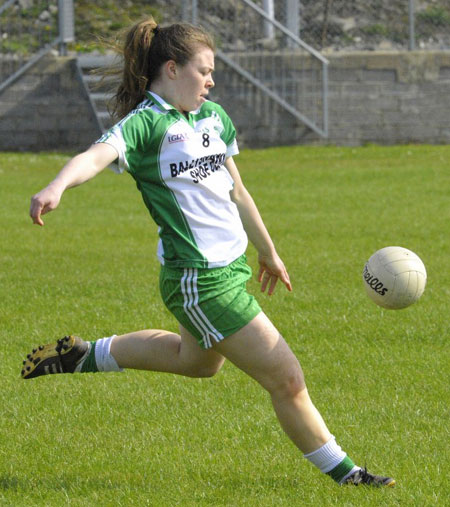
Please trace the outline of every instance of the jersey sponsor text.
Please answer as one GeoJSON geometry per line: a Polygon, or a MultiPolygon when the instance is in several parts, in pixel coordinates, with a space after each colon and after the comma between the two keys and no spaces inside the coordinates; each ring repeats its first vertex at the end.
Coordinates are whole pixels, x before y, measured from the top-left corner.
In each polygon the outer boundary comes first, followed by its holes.
{"type": "Polygon", "coordinates": [[[226,156],[224,153],[218,154],[210,155],[191,160],[181,161],[177,163],[171,163],[169,165],[172,178],[174,178],[188,171],[194,183],[198,183],[202,180],[208,177],[212,173],[218,170],[224,163],[226,156]]]}

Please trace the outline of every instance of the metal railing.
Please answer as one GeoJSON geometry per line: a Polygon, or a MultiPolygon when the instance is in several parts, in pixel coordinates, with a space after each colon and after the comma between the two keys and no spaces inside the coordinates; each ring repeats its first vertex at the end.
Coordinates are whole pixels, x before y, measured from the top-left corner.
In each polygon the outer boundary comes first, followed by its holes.
{"type": "MultiPolygon", "coordinates": [[[[244,100],[251,97],[249,90],[255,88],[320,135],[327,136],[327,59],[318,51],[414,49],[450,49],[450,0],[391,0],[149,0],[149,5],[159,8],[163,23],[170,23],[181,19],[204,25],[215,37],[219,46],[218,56],[239,79],[234,80],[236,93],[244,100]]],[[[65,55],[67,43],[74,40],[74,0],[0,0],[0,92],[52,49],[59,46],[59,54],[65,55]]]]}
{"type": "Polygon", "coordinates": [[[67,43],[74,40],[74,25],[73,0],[9,0],[0,5],[0,93],[11,84],[30,67],[38,61],[53,48],[59,46],[59,54],[65,55],[67,43]]]}
{"type": "Polygon", "coordinates": [[[221,59],[232,70],[244,78],[234,84],[234,91],[238,97],[245,98],[248,93],[248,84],[262,92],[298,120],[323,137],[328,136],[328,117],[327,113],[328,61],[318,52],[295,35],[258,5],[250,0],[193,0],[190,4],[186,1],[183,13],[185,19],[202,25],[212,33],[218,44],[217,58],[221,59]]]}
{"type": "Polygon", "coordinates": [[[255,0],[262,8],[266,7],[267,12],[273,10],[274,18],[286,26],[295,34],[314,48],[327,51],[420,50],[450,50],[450,1],[444,0],[255,0]]]}

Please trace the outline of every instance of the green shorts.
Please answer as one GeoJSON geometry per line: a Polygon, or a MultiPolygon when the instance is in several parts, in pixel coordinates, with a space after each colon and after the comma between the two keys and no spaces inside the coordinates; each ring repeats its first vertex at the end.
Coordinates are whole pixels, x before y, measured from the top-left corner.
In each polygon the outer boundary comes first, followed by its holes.
{"type": "Polygon", "coordinates": [[[255,298],[246,292],[246,282],[251,276],[252,272],[246,261],[247,256],[243,255],[227,266],[209,269],[185,268],[169,268],[162,265],[160,275],[160,288],[162,299],[169,310],[176,318],[180,324],[196,337],[201,347],[206,349],[211,347],[214,342],[218,342],[242,328],[260,313],[261,309],[255,298]]]}

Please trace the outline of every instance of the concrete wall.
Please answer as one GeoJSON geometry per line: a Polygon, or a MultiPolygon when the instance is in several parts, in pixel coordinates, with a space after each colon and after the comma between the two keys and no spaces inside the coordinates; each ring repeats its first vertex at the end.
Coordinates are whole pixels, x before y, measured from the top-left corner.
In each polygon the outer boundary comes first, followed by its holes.
{"type": "Polygon", "coordinates": [[[385,144],[412,143],[448,143],[450,135],[450,51],[443,52],[355,53],[330,56],[329,110],[330,120],[330,141],[337,144],[359,144],[369,142],[385,144]]]}
{"type": "Polygon", "coordinates": [[[450,137],[450,51],[435,52],[391,52],[337,53],[326,55],[329,60],[329,138],[324,140],[297,123],[292,116],[271,101],[261,96],[252,102],[249,98],[239,100],[239,78],[227,70],[221,62],[216,62],[217,72],[214,94],[230,113],[245,145],[261,147],[282,144],[318,144],[357,145],[367,143],[394,144],[403,143],[447,143],[450,137]]]}
{"type": "Polygon", "coordinates": [[[63,58],[47,56],[31,68],[0,95],[0,150],[30,151],[51,150],[81,150],[87,148],[100,134],[96,119],[83,86],[79,78],[76,62],[73,58],[63,58]]]}
{"type": "MultiPolygon", "coordinates": [[[[418,52],[384,53],[370,52],[326,55],[329,60],[329,138],[324,140],[303,126],[271,100],[259,93],[242,94],[238,76],[231,72],[217,59],[216,64],[216,86],[211,98],[220,102],[230,114],[237,128],[240,146],[255,147],[288,144],[321,144],[356,145],[373,142],[383,144],[406,143],[447,143],[450,137],[450,51],[443,52],[418,52]]],[[[0,150],[79,150],[87,147],[99,136],[99,130],[85,91],[78,76],[75,60],[68,58],[47,57],[26,73],[0,96],[0,150]]]]}

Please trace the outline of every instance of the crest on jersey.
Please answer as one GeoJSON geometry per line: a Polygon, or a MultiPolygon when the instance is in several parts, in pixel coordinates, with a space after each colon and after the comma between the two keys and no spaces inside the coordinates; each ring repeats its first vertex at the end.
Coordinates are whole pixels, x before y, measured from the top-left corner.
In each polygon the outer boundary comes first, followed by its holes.
{"type": "Polygon", "coordinates": [[[189,140],[189,136],[187,132],[183,133],[172,134],[168,136],[168,140],[169,144],[187,141],[189,140]]]}

